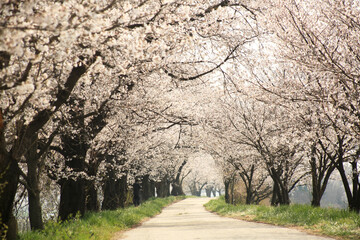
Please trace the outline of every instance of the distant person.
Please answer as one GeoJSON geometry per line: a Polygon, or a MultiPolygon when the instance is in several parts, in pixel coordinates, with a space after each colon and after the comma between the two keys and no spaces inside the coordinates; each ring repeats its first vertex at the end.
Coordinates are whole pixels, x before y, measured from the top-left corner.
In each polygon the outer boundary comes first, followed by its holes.
{"type": "Polygon", "coordinates": [[[140,191],[141,187],[138,181],[136,181],[133,185],[133,204],[136,206],[140,205],[140,191]]]}

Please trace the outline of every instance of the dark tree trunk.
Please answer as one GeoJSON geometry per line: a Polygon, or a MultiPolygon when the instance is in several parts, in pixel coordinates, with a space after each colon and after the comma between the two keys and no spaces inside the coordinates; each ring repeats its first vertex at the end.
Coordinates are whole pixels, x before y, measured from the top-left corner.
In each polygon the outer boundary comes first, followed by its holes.
{"type": "MultiPolygon", "coordinates": [[[[102,186],[104,195],[102,205],[102,210],[114,210],[120,207],[124,208],[127,194],[127,175],[123,173],[122,178],[118,179],[118,172],[112,167],[108,167],[106,171],[106,178],[102,186]]],[[[117,161],[116,157],[110,155],[106,155],[105,158],[107,163],[112,164],[116,164],[120,165],[124,164],[124,161],[117,161]]]]}
{"type": "Polygon", "coordinates": [[[359,178],[359,174],[357,166],[357,159],[352,162],[351,161],[352,171],[352,179],[353,189],[352,194],[353,199],[352,204],[350,207],[350,210],[360,213],[360,191],[359,178]]]}
{"type": "Polygon", "coordinates": [[[191,192],[191,195],[196,196],[198,196],[198,190],[197,192],[196,182],[192,182],[194,183],[191,183],[189,187],[191,192]]]}
{"type": "Polygon", "coordinates": [[[211,197],[211,194],[213,190],[213,187],[207,187],[205,188],[206,194],[207,197],[211,197]]]}
{"type": "Polygon", "coordinates": [[[290,205],[290,202],[289,191],[287,187],[282,186],[281,189],[281,196],[279,198],[281,199],[280,204],[281,205],[290,205]]]}
{"type": "Polygon", "coordinates": [[[93,181],[86,181],[86,211],[91,211],[96,212],[100,210],[100,203],[99,203],[97,191],[95,185],[93,181]]]}
{"type": "Polygon", "coordinates": [[[152,197],[153,197],[153,192],[152,187],[154,187],[154,186],[149,179],[149,175],[146,175],[142,177],[141,186],[141,202],[145,201],[152,197]]]}
{"type": "Polygon", "coordinates": [[[155,197],[157,195],[155,194],[156,192],[155,182],[152,180],[150,180],[150,189],[151,197],[155,197]]]}
{"type": "Polygon", "coordinates": [[[289,191],[286,179],[282,179],[282,172],[283,172],[281,168],[276,170],[277,169],[271,168],[270,170],[270,174],[273,181],[274,186],[273,189],[273,193],[271,203],[272,206],[275,206],[279,204],[282,205],[288,205],[290,204],[289,191]]]}
{"type": "Polygon", "coordinates": [[[156,190],[157,196],[158,197],[162,198],[167,197],[170,195],[170,184],[169,182],[165,177],[162,181],[158,182],[155,183],[156,190]]]}
{"type": "Polygon", "coordinates": [[[230,194],[230,179],[226,179],[224,182],[225,188],[225,202],[229,204],[231,203],[230,194]]]}
{"type": "Polygon", "coordinates": [[[188,160],[184,160],[178,170],[174,181],[172,184],[173,189],[172,187],[171,195],[175,196],[184,195],[184,193],[182,187],[182,182],[180,178],[182,171],[183,167],[186,165],[187,161],[188,160]]]}
{"type": "Polygon", "coordinates": [[[217,192],[216,188],[213,188],[212,191],[213,196],[216,197],[216,192],[217,192]]]}
{"type": "MultiPolygon", "coordinates": [[[[86,211],[94,211],[96,212],[100,210],[100,204],[98,198],[98,193],[95,185],[95,181],[93,180],[90,180],[86,181],[86,211]]],[[[96,177],[98,170],[98,168],[101,162],[100,158],[97,155],[94,151],[90,151],[90,158],[87,171],[87,174],[92,177],[96,177]]]]}
{"type": "Polygon", "coordinates": [[[248,205],[253,203],[254,202],[253,199],[254,201],[253,196],[253,192],[251,188],[248,188],[246,191],[246,202],[244,203],[248,204],[248,205]]]}
{"type": "Polygon", "coordinates": [[[178,183],[174,183],[172,184],[172,188],[171,195],[173,196],[177,196],[184,195],[184,193],[182,189],[182,186],[178,183]]]}
{"type": "Polygon", "coordinates": [[[43,229],[44,227],[42,219],[42,209],[40,201],[40,194],[39,189],[34,189],[33,187],[33,191],[29,191],[28,193],[29,207],[29,215],[30,225],[32,230],[36,230],[43,229]],[[32,192],[35,191],[35,193],[32,192]]]}
{"type": "Polygon", "coordinates": [[[126,203],[128,190],[127,185],[127,177],[128,176],[124,175],[118,181],[120,195],[119,198],[119,207],[124,208],[126,203]]]}
{"type": "Polygon", "coordinates": [[[83,112],[84,104],[84,100],[71,97],[67,103],[70,108],[69,114],[72,118],[64,120],[63,125],[68,125],[68,128],[60,135],[61,139],[61,149],[60,151],[64,157],[65,161],[65,166],[70,168],[74,172],[75,176],[71,178],[65,178],[60,180],[59,182],[61,186],[61,192],[59,212],[59,216],[62,221],[75,217],[77,214],[84,215],[86,208],[87,187],[88,181],[81,176],[76,176],[77,173],[86,173],[86,162],[85,162],[87,151],[89,148],[89,132],[85,127],[84,110],[83,112]],[[75,135],[72,130],[76,131],[75,135]],[[75,111],[72,109],[80,109],[75,111]]]}
{"type": "Polygon", "coordinates": [[[335,168],[334,161],[330,160],[326,153],[327,148],[323,145],[321,141],[319,141],[322,148],[323,153],[316,149],[315,143],[312,147],[311,152],[310,164],[311,168],[312,184],[312,196],[311,205],[315,207],[320,207],[322,197],[326,189],[327,184],[330,177],[335,168]]]}
{"type": "Polygon", "coordinates": [[[106,180],[103,186],[103,190],[104,196],[102,204],[102,210],[115,210],[118,206],[118,196],[116,180],[114,178],[110,178],[106,180]]]}
{"type": "Polygon", "coordinates": [[[62,180],[61,187],[61,193],[59,211],[59,217],[62,222],[70,218],[72,218],[79,214],[83,216],[85,212],[86,199],[85,188],[85,184],[86,186],[85,180],[81,179],[74,180],[72,179],[62,180]]]}
{"type": "Polygon", "coordinates": [[[125,206],[127,190],[127,178],[125,174],[124,176],[119,179],[109,178],[106,180],[103,186],[104,197],[102,205],[102,210],[114,210],[120,207],[122,208],[125,206]]]}
{"type": "Polygon", "coordinates": [[[344,163],[344,142],[345,136],[341,136],[337,136],[338,141],[337,142],[338,146],[337,151],[336,158],[330,154],[328,152],[328,155],[331,159],[336,165],[336,168],[340,174],[345,191],[347,197],[348,203],[349,208],[351,211],[360,212],[360,196],[359,192],[360,192],[359,178],[359,174],[357,170],[357,159],[360,154],[360,149],[358,149],[355,158],[353,162],[351,162],[352,170],[352,178],[353,188],[351,192],[350,184],[347,177],[343,163],[344,163]]]}
{"type": "Polygon", "coordinates": [[[278,185],[274,180],[273,185],[273,189],[271,201],[271,206],[277,206],[279,203],[279,198],[278,200],[279,193],[279,189],[278,185]]]}
{"type": "Polygon", "coordinates": [[[357,212],[360,212],[360,204],[359,187],[360,187],[358,179],[359,175],[357,171],[357,162],[351,163],[353,172],[352,175],[353,187],[352,191],[351,191],[349,182],[343,165],[343,161],[341,160],[337,166],[337,168],[340,174],[347,197],[348,202],[349,210],[357,212]]]}
{"type": "Polygon", "coordinates": [[[316,149],[315,144],[312,148],[311,153],[310,164],[311,168],[312,184],[312,198],[311,205],[315,207],[320,207],[321,197],[320,190],[320,186],[321,182],[318,181],[319,177],[318,176],[318,169],[317,167],[315,153],[316,155],[316,149]]]}
{"type": "Polygon", "coordinates": [[[15,219],[12,213],[13,209],[13,205],[18,185],[19,177],[18,166],[16,161],[6,154],[0,153],[0,199],[0,237],[5,237],[9,240],[16,239],[17,231],[17,224],[15,219]]]}
{"type": "Polygon", "coordinates": [[[39,174],[38,169],[39,160],[38,162],[39,157],[37,156],[38,142],[37,134],[34,134],[33,144],[26,154],[25,153],[28,170],[27,176],[28,194],[29,207],[28,205],[30,225],[32,230],[38,230],[44,228],[42,217],[42,211],[40,199],[39,179],[38,178],[39,174]]]}
{"type": "Polygon", "coordinates": [[[272,206],[281,205],[289,205],[290,203],[289,193],[287,188],[285,187],[287,186],[283,186],[282,183],[277,180],[274,180],[274,188],[273,195],[271,203],[272,206]]]}
{"type": "MultiPolygon", "coordinates": [[[[84,215],[86,207],[86,194],[87,180],[80,176],[76,176],[78,177],[61,179],[59,183],[61,186],[61,192],[59,211],[59,216],[62,221],[75,217],[77,214],[84,215]]],[[[62,151],[63,155],[67,161],[66,161],[65,165],[73,170],[75,174],[82,172],[85,173],[85,158],[88,147],[83,140],[84,133],[82,131],[77,135],[73,136],[66,133],[61,136],[63,147],[62,151]]]]}

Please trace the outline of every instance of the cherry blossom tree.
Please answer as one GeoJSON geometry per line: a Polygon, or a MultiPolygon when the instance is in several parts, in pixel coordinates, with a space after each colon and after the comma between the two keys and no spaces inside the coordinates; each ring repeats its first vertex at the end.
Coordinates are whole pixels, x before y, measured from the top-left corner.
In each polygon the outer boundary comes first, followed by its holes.
{"type": "MultiPolygon", "coordinates": [[[[297,102],[299,106],[304,105],[305,109],[301,107],[292,112],[300,119],[305,118],[307,122],[315,122],[314,127],[320,130],[312,129],[308,132],[312,139],[320,139],[313,143],[318,153],[321,152],[323,161],[327,158],[332,159],[328,164],[330,170],[335,166],[341,176],[348,199],[350,209],[358,211],[356,201],[359,192],[358,175],[354,174],[351,178],[354,183],[352,191],[345,173],[344,163],[350,162],[356,173],[357,163],[356,157],[350,157],[351,153],[356,155],[358,132],[358,86],[357,82],[358,76],[358,49],[357,45],[359,6],[357,1],[321,1],[316,4],[310,1],[286,1],[280,2],[268,1],[265,17],[267,23],[263,25],[270,30],[272,41],[280,51],[273,51],[277,63],[274,68],[269,68],[266,72],[253,69],[257,85],[267,92],[279,97],[284,104],[291,105],[291,102],[297,102]]],[[[314,147],[308,147],[308,151],[314,153],[314,147]]],[[[319,195],[321,191],[313,189],[313,193],[319,195]]]]}
{"type": "MultiPolygon", "coordinates": [[[[206,61],[202,60],[206,51],[194,58],[193,44],[203,44],[205,39],[223,37],[228,30],[223,23],[229,21],[236,25],[233,15],[240,9],[251,14],[251,10],[244,5],[235,2],[225,1],[210,3],[206,1],[195,4],[191,1],[154,1],[136,2],[96,1],[87,3],[75,1],[60,2],[18,1],[1,3],[1,76],[3,80],[0,85],[2,102],[1,108],[4,121],[2,147],[4,168],[0,171],[7,174],[17,173],[18,163],[32,143],[30,137],[43,128],[68,99],[75,86],[80,82],[90,84],[97,75],[101,75],[101,81],[110,88],[118,81],[111,81],[121,76],[126,77],[129,81],[141,79],[145,73],[157,69],[178,80],[193,80],[220,68],[230,58],[234,52],[247,38],[230,45],[225,44],[221,48],[219,40],[214,45],[208,44],[205,49],[218,49],[217,53],[226,53],[223,59],[220,54],[213,54],[213,58],[206,61]],[[180,63],[174,59],[181,59],[180,63]],[[184,68],[188,68],[185,74],[184,68]]],[[[13,199],[18,181],[4,175],[1,179],[5,185],[1,200],[2,204],[1,211],[3,222],[8,223],[11,213],[13,199]]]]}

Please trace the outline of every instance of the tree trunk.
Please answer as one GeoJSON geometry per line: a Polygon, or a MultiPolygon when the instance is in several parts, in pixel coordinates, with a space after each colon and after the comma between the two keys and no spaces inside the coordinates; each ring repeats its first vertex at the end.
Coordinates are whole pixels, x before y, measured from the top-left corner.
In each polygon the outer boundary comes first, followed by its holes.
{"type": "Polygon", "coordinates": [[[350,206],[350,210],[360,213],[360,191],[359,178],[359,174],[357,166],[357,159],[352,162],[351,161],[352,171],[352,182],[353,186],[352,197],[353,197],[352,206],[350,206]]]}
{"type": "Polygon", "coordinates": [[[156,196],[156,194],[155,181],[151,180],[150,183],[151,196],[154,197],[156,196]]]}
{"type": "Polygon", "coordinates": [[[42,229],[44,228],[42,216],[42,209],[40,199],[40,195],[39,182],[37,174],[37,161],[33,162],[29,161],[27,161],[28,169],[28,177],[29,181],[28,182],[29,187],[28,191],[28,195],[29,207],[28,205],[29,213],[29,217],[31,229],[34,230],[42,229]]]}
{"type": "Polygon", "coordinates": [[[95,186],[94,181],[86,181],[86,211],[91,211],[96,212],[100,210],[100,205],[99,203],[97,191],[95,186]]]}
{"type": "Polygon", "coordinates": [[[172,196],[176,196],[185,195],[184,193],[180,182],[174,182],[172,185],[172,189],[171,194],[172,196]]]}
{"type": "MultiPolygon", "coordinates": [[[[360,198],[357,193],[357,189],[359,188],[358,179],[359,176],[357,172],[353,172],[352,179],[355,184],[353,187],[353,192],[351,191],[350,184],[347,177],[343,164],[344,162],[344,156],[343,143],[344,139],[339,136],[338,137],[338,151],[337,162],[336,167],[341,177],[342,181],[344,187],[348,202],[349,209],[352,211],[360,212],[360,207],[359,198],[360,198]],[[354,177],[357,178],[357,179],[354,179],[354,177]]],[[[356,166],[352,165],[353,171],[356,170],[356,166]]]]}
{"type": "Polygon", "coordinates": [[[183,167],[186,165],[187,161],[188,160],[184,160],[178,170],[174,181],[172,184],[173,188],[172,187],[171,195],[175,196],[184,195],[184,193],[182,187],[182,182],[180,178],[182,171],[183,167]]]}
{"type": "Polygon", "coordinates": [[[212,194],[213,187],[207,187],[205,188],[206,194],[207,197],[211,197],[211,192],[212,194]]]}
{"type": "Polygon", "coordinates": [[[106,180],[103,186],[104,197],[102,205],[102,210],[114,210],[120,207],[122,208],[125,207],[126,198],[127,190],[127,179],[126,174],[119,179],[110,178],[106,180]]]}
{"type": "Polygon", "coordinates": [[[290,202],[289,191],[287,187],[282,186],[281,189],[281,198],[280,205],[290,205],[290,202]]]}
{"type": "Polygon", "coordinates": [[[335,168],[334,161],[330,160],[326,153],[327,147],[324,146],[320,140],[319,143],[322,148],[322,152],[316,149],[315,143],[312,147],[311,152],[310,164],[311,168],[312,184],[312,196],[311,205],[315,207],[320,207],[322,197],[326,189],[329,180],[331,175],[335,168]]]}
{"type": "Polygon", "coordinates": [[[0,237],[5,237],[9,240],[16,239],[17,231],[17,227],[16,220],[12,214],[14,201],[16,192],[18,187],[19,175],[17,162],[11,157],[4,153],[0,153],[0,199],[0,237]]]}
{"type": "MultiPolygon", "coordinates": [[[[119,192],[120,193],[119,200],[119,207],[124,208],[126,203],[128,190],[127,183],[127,176],[125,175],[118,180],[119,192]]],[[[155,193],[154,194],[155,196],[155,193]]]]}
{"type": "Polygon", "coordinates": [[[170,185],[169,181],[165,178],[162,181],[158,182],[155,183],[157,197],[164,198],[164,197],[168,197],[170,194],[170,189],[169,191],[170,185]]]}
{"type": "MultiPolygon", "coordinates": [[[[85,127],[83,106],[84,108],[84,100],[78,99],[76,97],[72,97],[68,100],[67,104],[71,109],[77,107],[79,108],[75,112],[74,110],[68,111],[71,117],[70,120],[64,120],[63,124],[69,127],[60,135],[62,148],[61,152],[65,160],[65,166],[70,168],[76,174],[81,173],[85,173],[86,167],[86,163],[85,161],[89,144],[88,138],[89,132],[85,127]],[[75,135],[71,130],[78,131],[75,135]]],[[[61,192],[59,212],[59,216],[62,221],[75,217],[79,212],[81,217],[84,215],[86,208],[87,181],[81,176],[75,176],[74,177],[61,179],[59,182],[61,186],[61,192]]]]}
{"type": "Polygon", "coordinates": [[[151,188],[150,180],[149,179],[149,175],[146,175],[142,177],[141,188],[141,201],[145,201],[152,197],[152,192],[153,192],[151,188]]]}
{"type": "Polygon", "coordinates": [[[289,192],[287,183],[286,179],[282,179],[282,170],[281,168],[277,170],[273,168],[272,167],[270,171],[269,172],[273,181],[274,186],[273,189],[273,193],[271,203],[272,206],[275,206],[279,204],[282,205],[289,205],[290,203],[289,192]]]}
{"type": "Polygon", "coordinates": [[[104,193],[102,205],[101,209],[104,210],[115,210],[118,206],[118,201],[116,187],[116,183],[115,179],[111,178],[110,178],[106,180],[103,186],[103,193],[104,193]]]}
{"type": "Polygon", "coordinates": [[[246,202],[244,202],[248,205],[253,203],[253,194],[252,189],[248,188],[247,187],[246,194],[246,202]]]}
{"type": "Polygon", "coordinates": [[[79,214],[83,216],[85,212],[86,201],[85,186],[85,180],[81,179],[74,180],[72,179],[68,179],[66,180],[62,180],[61,187],[61,193],[59,211],[59,217],[62,222],[70,218],[72,218],[79,214]]]}
{"type": "MultiPolygon", "coordinates": [[[[95,184],[95,180],[87,180],[86,183],[87,184],[86,189],[86,211],[94,211],[96,212],[100,210],[100,204],[98,198],[98,193],[95,184]]],[[[101,162],[101,158],[97,155],[95,151],[90,151],[90,157],[87,169],[87,175],[95,178],[97,174],[98,170],[98,168],[101,162]]]]}
{"type": "Polygon", "coordinates": [[[38,230],[44,228],[42,216],[42,209],[40,199],[39,179],[38,178],[39,173],[38,168],[39,160],[39,156],[37,156],[38,142],[38,137],[35,133],[32,140],[33,143],[25,155],[28,170],[27,175],[28,200],[29,204],[28,208],[30,225],[32,230],[38,230]]]}
{"type": "Polygon", "coordinates": [[[313,189],[312,196],[311,205],[314,207],[320,207],[321,200],[320,191],[320,190],[316,188],[318,187],[313,185],[313,189]]]}
{"type": "Polygon", "coordinates": [[[213,196],[216,197],[216,192],[217,192],[216,188],[213,188],[212,191],[213,196]]]}
{"type": "Polygon", "coordinates": [[[225,202],[229,204],[231,203],[230,200],[231,200],[230,197],[230,193],[229,195],[230,189],[229,191],[230,185],[230,179],[226,179],[224,182],[225,188],[225,202]]]}
{"type": "Polygon", "coordinates": [[[279,187],[278,185],[274,180],[273,185],[273,191],[271,201],[271,206],[277,206],[279,202],[278,198],[279,194],[279,187]]]}

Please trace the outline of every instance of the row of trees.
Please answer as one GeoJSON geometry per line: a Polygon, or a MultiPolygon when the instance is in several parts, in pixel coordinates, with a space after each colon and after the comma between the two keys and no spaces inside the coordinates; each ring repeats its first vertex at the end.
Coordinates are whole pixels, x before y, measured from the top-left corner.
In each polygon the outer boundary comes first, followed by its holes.
{"type": "MultiPolygon", "coordinates": [[[[195,180],[199,175],[185,168],[193,151],[205,151],[211,154],[223,171],[225,188],[232,188],[235,175],[245,184],[247,203],[257,203],[271,195],[272,204],[290,204],[289,193],[298,183],[311,180],[314,206],[319,205],[328,181],[337,169],[345,189],[350,209],[360,211],[360,192],[358,166],[359,152],[359,45],[360,7],[358,2],[349,0],[293,1],[245,1],[229,0],[201,1],[185,0],[117,1],[25,1],[0,2],[0,234],[9,238],[16,233],[13,209],[20,184],[26,189],[32,229],[43,228],[42,200],[46,195],[42,190],[43,183],[49,181],[59,186],[59,217],[63,220],[80,213],[100,209],[98,192],[102,192],[102,208],[110,209],[124,205],[127,189],[137,179],[142,179],[144,195],[153,196],[155,186],[160,197],[168,195],[171,182],[174,196],[183,193],[181,186],[186,177],[195,180]]],[[[195,182],[194,194],[205,182],[195,182]]]]}
{"type": "Polygon", "coordinates": [[[228,182],[232,181],[234,174],[238,176],[246,188],[246,203],[255,203],[272,193],[271,201],[273,205],[290,203],[289,192],[299,183],[312,185],[312,205],[319,206],[328,181],[337,172],[343,184],[350,210],[360,212],[360,191],[358,162],[360,153],[359,142],[359,57],[360,7],[358,1],[333,1],[325,0],[316,2],[310,1],[267,1],[256,13],[256,26],[261,32],[257,42],[252,42],[251,55],[241,65],[234,62],[232,74],[227,77],[227,84],[223,89],[228,93],[221,96],[210,114],[218,116],[215,120],[205,124],[208,133],[214,137],[208,148],[218,158],[228,182]]]}
{"type": "Polygon", "coordinates": [[[175,194],[181,194],[182,190],[178,186],[181,179],[179,173],[187,161],[180,149],[189,149],[186,141],[189,130],[195,123],[181,106],[181,89],[189,87],[187,83],[214,73],[233,56],[234,52],[251,37],[252,33],[246,34],[234,41],[228,41],[241,30],[228,32],[241,21],[233,15],[249,11],[246,6],[237,2],[223,1],[179,1],[175,0],[133,1],[36,1],[1,1],[0,6],[0,197],[0,235],[12,239],[16,233],[13,212],[15,198],[20,183],[25,187],[28,197],[30,220],[32,229],[43,228],[42,202],[46,195],[40,187],[47,178],[59,185],[60,191],[59,217],[63,220],[78,213],[99,209],[97,191],[102,188],[103,194],[102,208],[123,207],[126,188],[139,176],[143,182],[156,185],[160,196],[168,195],[168,183],[173,182],[175,194]]]}

